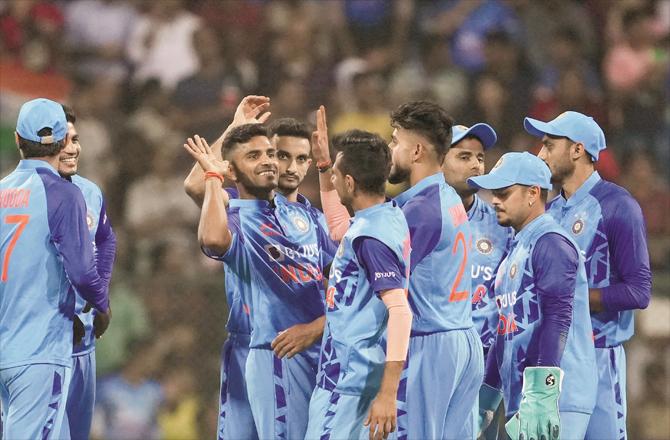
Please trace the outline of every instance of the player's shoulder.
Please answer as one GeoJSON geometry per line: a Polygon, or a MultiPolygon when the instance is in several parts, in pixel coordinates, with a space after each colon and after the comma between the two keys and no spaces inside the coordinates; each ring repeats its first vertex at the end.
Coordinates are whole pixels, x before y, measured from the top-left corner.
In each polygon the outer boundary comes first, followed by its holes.
{"type": "Polygon", "coordinates": [[[70,178],[74,184],[82,189],[86,189],[97,193],[102,194],[100,187],[94,182],[86,178],[79,175],[74,175],[70,178]]]}
{"type": "Polygon", "coordinates": [[[590,194],[597,200],[600,205],[603,218],[606,219],[614,217],[629,216],[634,216],[641,215],[641,209],[638,203],[628,190],[612,182],[601,180],[591,189],[590,194]]]}

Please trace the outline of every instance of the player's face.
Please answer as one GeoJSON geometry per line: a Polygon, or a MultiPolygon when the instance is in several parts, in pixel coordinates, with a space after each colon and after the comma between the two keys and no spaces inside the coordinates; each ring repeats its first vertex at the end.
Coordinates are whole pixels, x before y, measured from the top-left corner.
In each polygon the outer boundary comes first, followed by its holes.
{"type": "Polygon", "coordinates": [[[285,193],[290,193],[298,189],[307,173],[312,161],[310,157],[311,148],[310,141],[304,138],[289,136],[278,136],[274,135],[272,139],[272,143],[275,147],[277,151],[278,167],[278,189],[285,193]]]}
{"type": "Polygon", "coordinates": [[[411,133],[403,128],[395,128],[393,132],[391,141],[389,146],[392,150],[392,165],[388,179],[389,183],[396,184],[409,180],[410,172],[412,150],[416,147],[416,140],[411,133]]]}
{"type": "Polygon", "coordinates": [[[81,150],[81,147],[79,141],[79,136],[73,124],[68,122],[68,136],[66,145],[59,154],[58,159],[58,171],[61,176],[67,177],[77,174],[78,161],[81,150]]]}
{"type": "Polygon", "coordinates": [[[267,137],[263,136],[255,136],[246,143],[241,144],[234,150],[231,162],[235,176],[238,182],[246,188],[249,192],[253,193],[269,191],[277,187],[278,173],[278,166],[276,150],[267,137]]]}
{"type": "Polygon", "coordinates": [[[569,138],[553,138],[545,135],[542,140],[542,148],[537,156],[544,161],[550,169],[552,175],[551,182],[561,184],[575,172],[575,164],[571,159],[571,150],[574,144],[569,138]]]}
{"type": "Polygon", "coordinates": [[[509,226],[516,227],[522,224],[524,220],[529,216],[530,208],[528,197],[528,188],[521,185],[512,185],[512,186],[492,191],[492,198],[491,202],[496,212],[498,223],[503,226],[509,226]]]}
{"type": "Polygon", "coordinates": [[[353,194],[350,190],[347,184],[347,179],[341,171],[340,167],[342,156],[341,151],[337,156],[332,168],[332,174],[331,181],[337,192],[341,202],[344,206],[349,207],[351,206],[353,198],[353,194]]]}
{"type": "Polygon", "coordinates": [[[467,138],[462,140],[448,150],[442,167],[445,179],[450,186],[452,186],[461,197],[465,197],[475,193],[478,190],[469,186],[466,182],[468,178],[484,174],[484,149],[482,144],[477,138],[467,138]]]}

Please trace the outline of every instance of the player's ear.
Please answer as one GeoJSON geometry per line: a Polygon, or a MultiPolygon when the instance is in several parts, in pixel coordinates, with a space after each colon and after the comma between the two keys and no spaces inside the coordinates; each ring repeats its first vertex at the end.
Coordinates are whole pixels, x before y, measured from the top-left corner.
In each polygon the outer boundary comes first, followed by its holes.
{"type": "Polygon", "coordinates": [[[345,186],[347,190],[350,194],[354,194],[356,187],[356,183],[353,177],[352,176],[348,174],[344,176],[345,186]]]}
{"type": "Polygon", "coordinates": [[[238,182],[238,178],[237,174],[238,170],[235,164],[232,160],[229,160],[228,172],[228,176],[225,176],[234,182],[238,182]]]}
{"type": "Polygon", "coordinates": [[[578,142],[576,142],[571,145],[570,154],[571,152],[571,157],[573,160],[577,160],[584,156],[588,154],[585,149],[583,144],[578,142]]]}

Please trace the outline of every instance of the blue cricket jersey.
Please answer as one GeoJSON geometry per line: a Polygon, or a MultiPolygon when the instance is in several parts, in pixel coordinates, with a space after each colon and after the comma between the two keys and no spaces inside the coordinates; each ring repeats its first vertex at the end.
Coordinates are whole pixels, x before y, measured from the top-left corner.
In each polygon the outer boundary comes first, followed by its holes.
{"type": "MultiPolygon", "coordinates": [[[[341,241],[331,268],[327,296],[326,326],[322,341],[317,386],[330,391],[334,390],[342,394],[359,395],[366,393],[375,393],[381,382],[385,361],[384,341],[388,316],[387,308],[375,293],[364,267],[364,262],[359,261],[354,243],[357,239],[368,237],[377,240],[388,247],[396,255],[401,271],[403,289],[407,289],[410,259],[410,234],[404,215],[394,202],[386,202],[357,212],[351,220],[351,225],[341,241]]],[[[399,276],[391,271],[388,276],[399,276]]],[[[383,277],[385,272],[378,275],[383,277]]]]}
{"type": "Polygon", "coordinates": [[[599,348],[617,346],[631,338],[634,331],[634,309],[646,308],[650,299],[651,291],[651,278],[644,220],[639,204],[624,188],[601,179],[595,171],[568,200],[559,195],[549,203],[548,211],[570,234],[586,258],[586,269],[589,287],[601,289],[605,311],[591,316],[595,346],[599,348]]]}
{"type": "MultiPolygon", "coordinates": [[[[70,180],[82,191],[86,205],[87,211],[86,219],[90,237],[95,254],[98,273],[105,282],[108,290],[111,278],[116,248],[116,238],[106,213],[106,207],[102,191],[94,182],[75,174],[70,180]]],[[[85,335],[81,343],[75,346],[73,350],[73,355],[81,355],[91,352],[95,347],[95,335],[93,330],[94,312],[81,313],[87,302],[80,295],[76,296],[75,312],[84,325],[85,335]]]]}
{"type": "MultiPolygon", "coordinates": [[[[583,261],[576,244],[549,214],[544,214],[529,223],[517,233],[508,254],[498,268],[495,281],[494,291],[500,314],[496,340],[489,353],[489,358],[493,355],[501,381],[507,417],[517,412],[522,395],[523,371],[527,366],[551,365],[558,361],[565,374],[559,404],[560,410],[591,414],[596,401],[597,371],[595,360],[595,349],[592,343],[588,299],[588,289],[583,261]],[[561,254],[550,255],[543,253],[538,259],[534,252],[540,239],[553,234],[565,238],[572,248],[572,273],[559,273],[564,266],[554,262],[567,257],[561,254]],[[575,292],[564,292],[551,299],[558,292],[540,292],[540,274],[545,282],[548,278],[553,289],[571,282],[575,292]],[[566,339],[556,332],[553,340],[546,340],[547,324],[569,324],[566,339]],[[553,323],[547,322],[548,312],[566,322],[553,323]],[[564,310],[544,309],[550,299],[564,310]],[[566,303],[564,296],[570,298],[566,303]]],[[[491,383],[487,364],[487,384],[498,386],[491,383]]]]}
{"type": "Polygon", "coordinates": [[[251,324],[251,348],[261,348],[270,349],[270,345],[278,333],[296,324],[311,322],[325,313],[323,279],[323,271],[331,262],[336,249],[334,243],[330,240],[328,230],[300,203],[292,203],[277,193],[272,203],[264,200],[231,199],[228,210],[228,225],[233,237],[230,249],[223,255],[215,255],[205,248],[205,254],[223,262],[234,275],[238,290],[242,312],[248,314],[251,324]]]}
{"type": "Polygon", "coordinates": [[[75,301],[74,286],[87,301],[100,311],[108,311],[108,302],[106,284],[97,271],[86,220],[86,205],[81,192],[75,185],[60,177],[52,166],[41,160],[22,160],[14,171],[0,181],[0,257],[2,262],[0,280],[0,369],[35,363],[47,363],[68,366],[72,365],[72,323],[75,301]]]}
{"type": "Polygon", "coordinates": [[[481,340],[483,346],[486,352],[495,339],[498,322],[498,310],[492,290],[492,284],[497,267],[505,256],[515,233],[511,227],[504,227],[498,224],[495,209],[475,194],[473,204],[467,212],[473,237],[473,244],[470,255],[472,284],[474,290],[472,300],[472,318],[481,340]]]}
{"type": "Polygon", "coordinates": [[[415,185],[395,198],[405,215],[410,232],[412,247],[411,272],[409,283],[409,302],[414,315],[412,323],[412,336],[473,327],[471,302],[472,292],[470,251],[472,236],[467,216],[460,198],[452,187],[445,182],[443,174],[440,172],[423,179],[415,185]]]}

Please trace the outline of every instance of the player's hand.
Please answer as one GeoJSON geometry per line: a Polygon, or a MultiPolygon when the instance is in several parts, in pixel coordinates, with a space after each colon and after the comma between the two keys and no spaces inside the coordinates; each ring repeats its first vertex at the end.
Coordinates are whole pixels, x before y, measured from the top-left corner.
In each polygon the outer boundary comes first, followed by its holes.
{"type": "Polygon", "coordinates": [[[369,426],[369,440],[376,440],[387,439],[390,433],[395,432],[397,420],[396,395],[378,394],[372,403],[367,417],[363,426],[369,426]]]}
{"type": "Polygon", "coordinates": [[[85,335],[85,328],[83,323],[75,313],[73,320],[73,346],[77,346],[81,343],[85,335]]]}
{"type": "Polygon", "coordinates": [[[267,111],[270,105],[270,98],[264,96],[250,95],[242,99],[235,112],[232,124],[235,126],[252,123],[264,123],[270,117],[271,113],[267,111]]]}
{"type": "Polygon", "coordinates": [[[311,346],[322,336],[323,328],[320,329],[310,323],[306,324],[297,324],[279,333],[277,337],[271,342],[271,347],[278,358],[288,357],[289,359],[311,346]]]}
{"type": "Polygon", "coordinates": [[[326,112],[325,108],[322,104],[316,112],[316,130],[312,134],[311,144],[312,148],[312,156],[317,163],[325,163],[330,161],[330,155],[328,139],[328,131],[326,119],[326,112]]]}
{"type": "Polygon", "coordinates": [[[218,159],[205,139],[200,137],[199,135],[195,135],[194,138],[188,138],[186,143],[183,145],[185,149],[200,165],[205,172],[215,172],[225,177],[230,178],[229,165],[228,161],[225,161],[218,159]]]}
{"type": "Polygon", "coordinates": [[[108,308],[107,313],[102,313],[98,311],[95,312],[94,323],[93,322],[94,327],[94,331],[96,339],[99,339],[105,332],[109,326],[112,316],[111,308],[108,308]]]}

